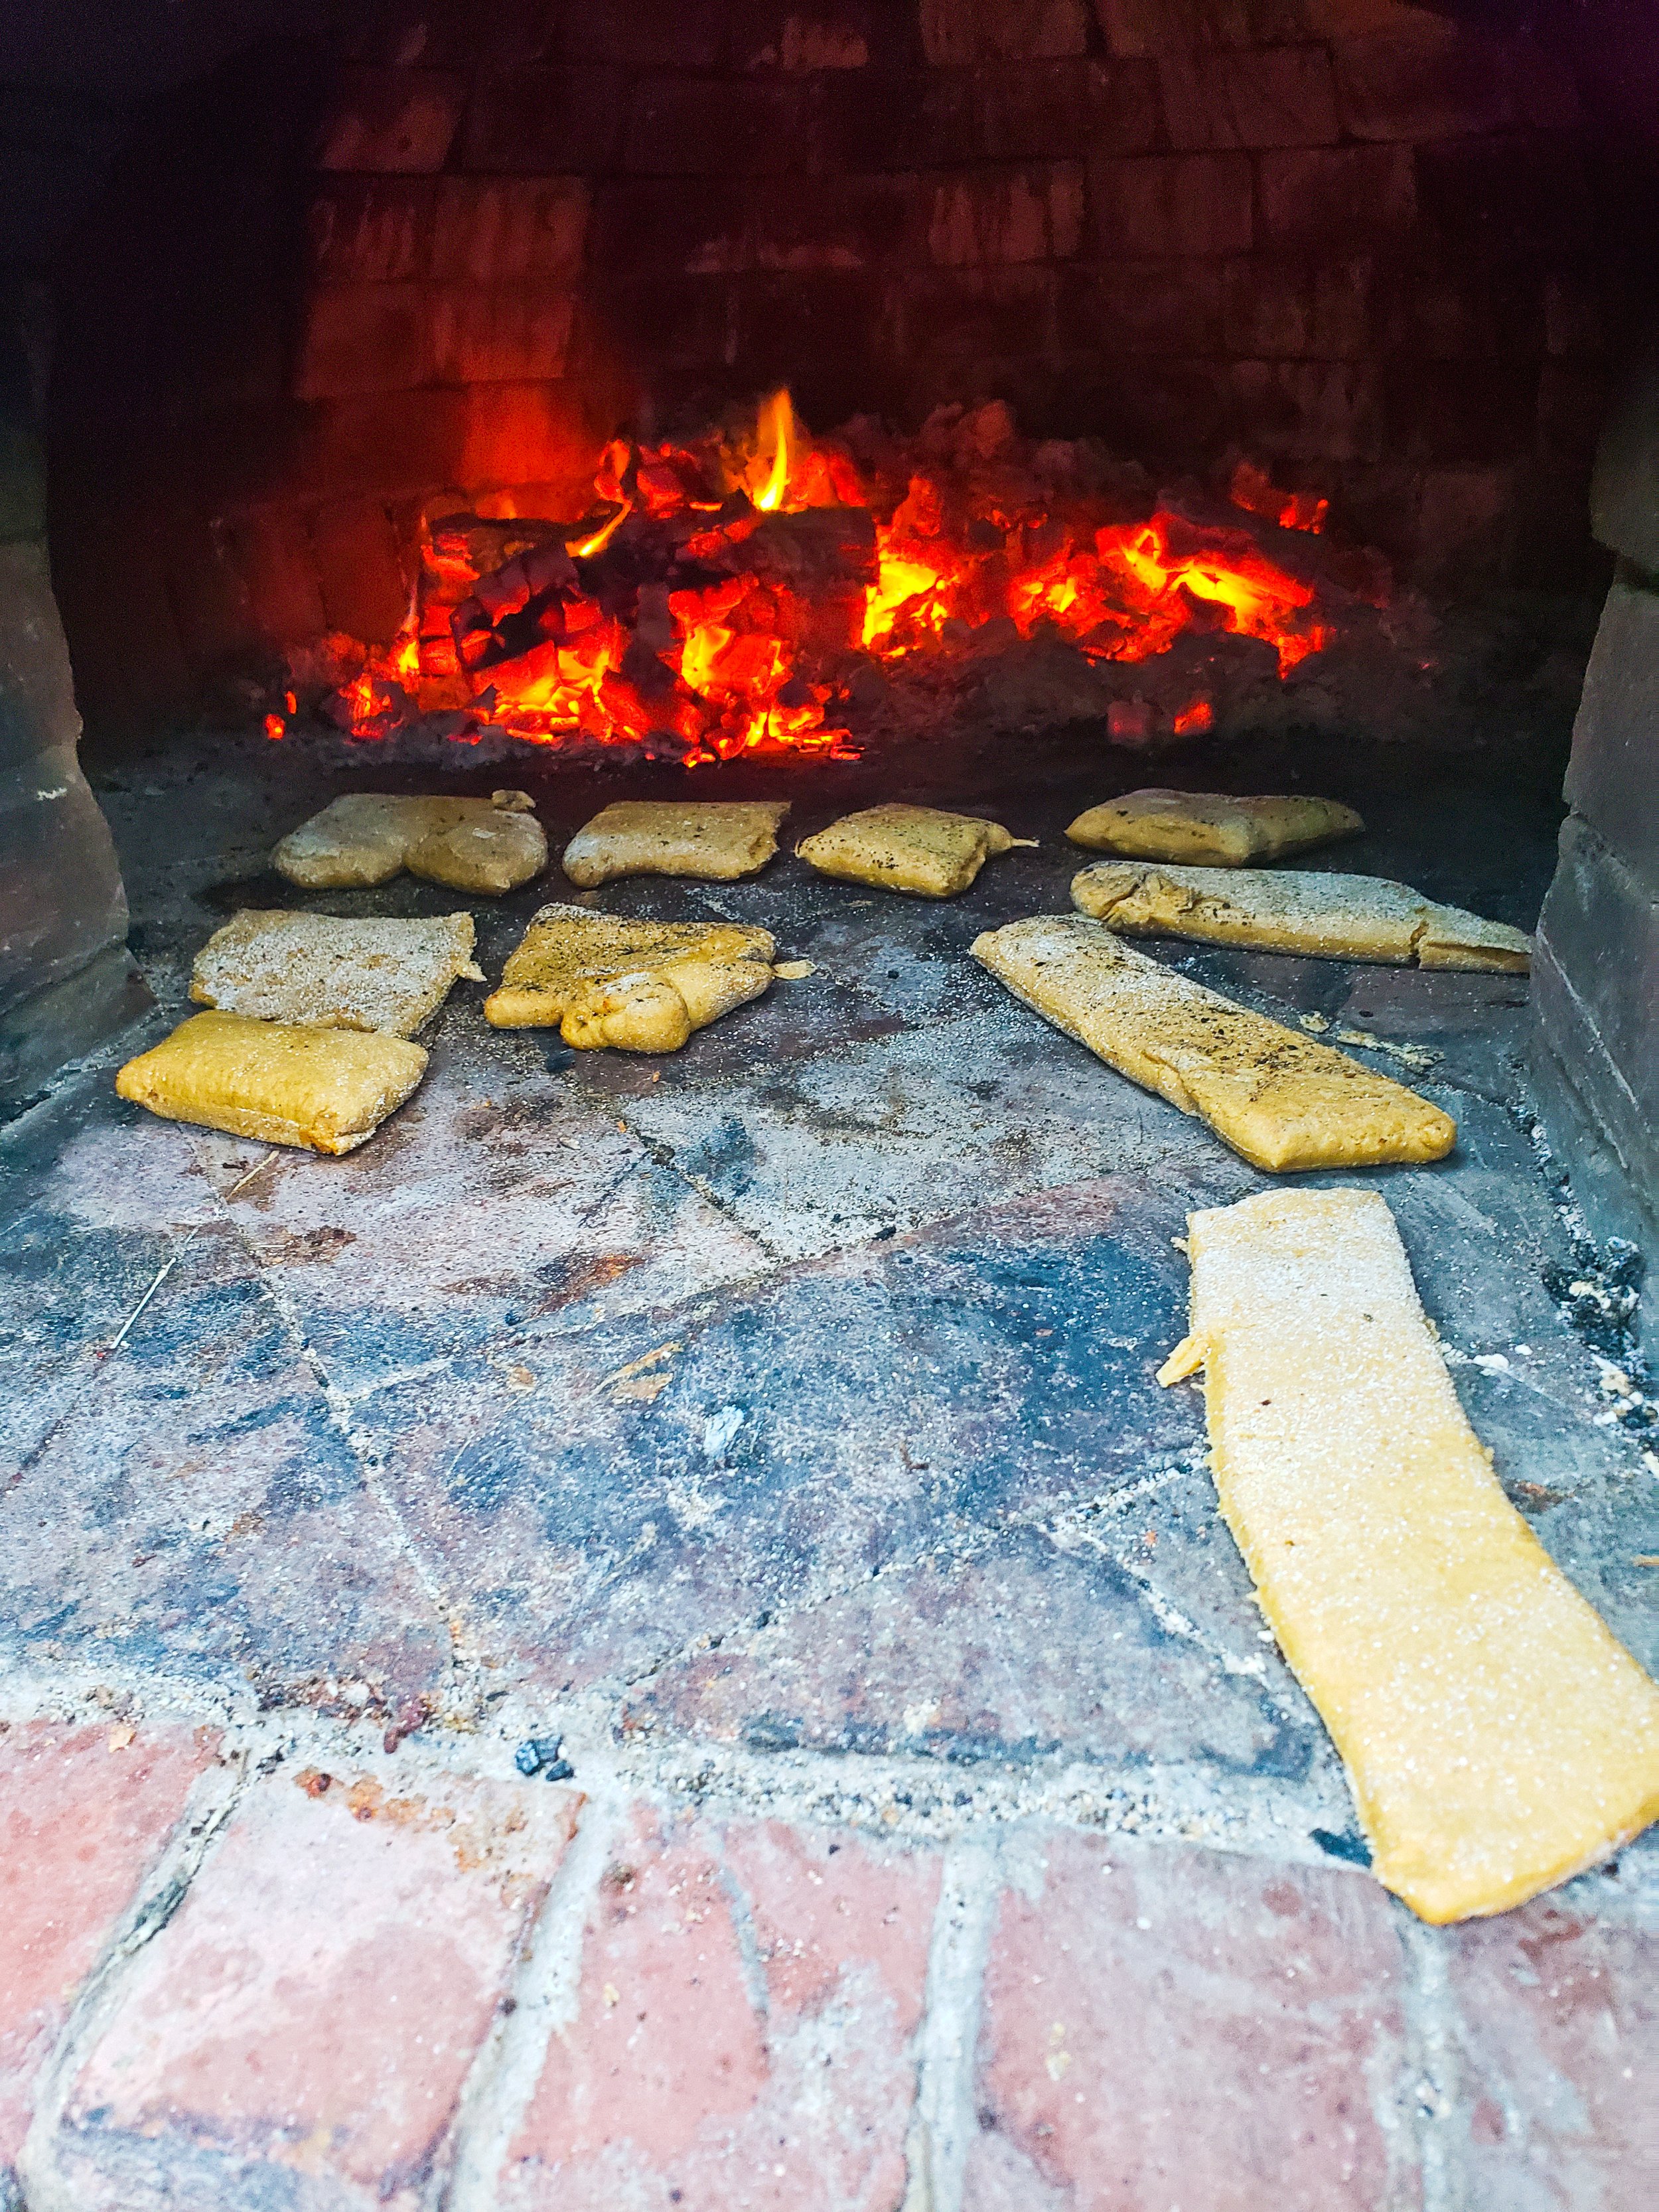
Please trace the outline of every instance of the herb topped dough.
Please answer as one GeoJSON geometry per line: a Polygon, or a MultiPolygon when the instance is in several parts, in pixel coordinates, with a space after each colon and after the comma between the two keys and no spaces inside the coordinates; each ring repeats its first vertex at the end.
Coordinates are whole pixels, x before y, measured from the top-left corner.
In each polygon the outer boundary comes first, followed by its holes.
{"type": "Polygon", "coordinates": [[[416,1090],[428,1063],[426,1050],[401,1038],[359,1031],[282,1024],[216,1011],[191,1017],[156,1047],[125,1065],[115,1079],[118,1094],[162,1116],[264,1142],[338,1155],[355,1150],[416,1090]]]}
{"type": "Polygon", "coordinates": [[[527,793],[503,789],[487,799],[354,793],[338,799],[281,841],[271,857],[276,870],[303,888],[331,890],[373,886],[390,880],[403,870],[461,891],[500,895],[530,880],[547,865],[547,842],[527,793]]]}
{"type": "Polygon", "coordinates": [[[1659,1816],[1659,1690],[1568,1582],[1507,1500],[1464,1413],[1421,1309],[1392,1215],[1377,1193],[1351,1190],[1273,1191],[1189,1217],[1192,1333],[1159,1377],[1171,1382],[1201,1366],[1218,1500],[1284,1655],[1321,1714],[1343,1759],[1379,1881],[1434,1923],[1501,1911],[1595,1863],[1659,1816]]]}
{"type": "Polygon", "coordinates": [[[439,1009],[459,977],[484,981],[473,959],[474,925],[464,911],[430,920],[352,919],[281,910],[243,910],[214,934],[195,959],[190,996],[206,1006],[263,1020],[410,1036],[439,1009]]]}
{"type": "Polygon", "coordinates": [[[1409,886],[1382,878],[1333,872],[1215,869],[1115,862],[1095,862],[1073,879],[1073,904],[1118,932],[1167,935],[1292,954],[1439,969],[1525,973],[1529,966],[1530,942],[1521,931],[1430,900],[1409,886]]]}
{"type": "Polygon", "coordinates": [[[1234,796],[1146,787],[1088,810],[1072,823],[1066,834],[1075,843],[1134,858],[1192,862],[1232,867],[1307,849],[1364,830],[1363,819],[1353,809],[1331,799],[1297,795],[1234,796]]]}
{"type": "Polygon", "coordinates": [[[971,948],[975,957],[1023,1000],[1129,1079],[1200,1118],[1252,1164],[1267,1172],[1437,1160],[1450,1151],[1457,1135],[1453,1119],[1408,1089],[1193,981],[1127,945],[1103,924],[1080,916],[1034,916],[980,936],[971,948]]]}
{"type": "Polygon", "coordinates": [[[573,905],[552,904],[540,909],[506,964],[501,987],[484,1002],[485,1017],[497,1027],[558,1026],[564,1042],[576,1048],[664,1052],[679,1049],[693,1032],[766,991],[772,979],[775,940],[763,930],[743,926],[660,923],[599,914],[573,905]]]}
{"type": "Polygon", "coordinates": [[[957,894],[973,884],[986,860],[1035,841],[1013,839],[1003,826],[988,820],[908,804],[886,804],[849,815],[796,846],[797,853],[817,870],[836,878],[925,896],[944,898],[957,894]]]}
{"type": "Polygon", "coordinates": [[[729,882],[758,872],[777,851],[777,830],[789,811],[788,802],[614,802],[584,826],[565,849],[562,867],[570,881],[591,888],[617,878],[646,873],[729,882]]]}

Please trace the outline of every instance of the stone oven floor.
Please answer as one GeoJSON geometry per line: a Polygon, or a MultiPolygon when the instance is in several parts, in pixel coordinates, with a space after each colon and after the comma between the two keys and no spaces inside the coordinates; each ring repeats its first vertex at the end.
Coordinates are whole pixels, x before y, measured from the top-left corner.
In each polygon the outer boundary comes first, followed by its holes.
{"type": "MultiPolygon", "coordinates": [[[[757,919],[816,969],[653,1063],[489,1031],[467,985],[438,1020],[426,1085],[374,1143],[335,1163],[154,1121],[113,1099],[109,1059],[70,1079],[4,1133],[8,1476],[0,1516],[5,1801],[0,1817],[0,2204],[97,2208],[808,2208],[808,2212],[1328,2212],[1331,2208],[1637,2212],[1654,2194],[1659,1848],[1651,1838],[1546,1899],[1492,1923],[1430,1931],[1372,1882],[1328,1741],[1258,1619],[1205,1470],[1198,1395],[1152,1380],[1183,1324],[1182,1218],[1262,1186],[1200,1127],[1121,1081],[1012,1001],[964,956],[980,928],[1066,902],[1070,813],[1170,763],[1037,747],[1015,768],[737,771],[720,793],[793,792],[796,834],[878,794],[977,805],[1040,839],[947,906],[858,893],[785,860],[751,885],[624,884],[598,896],[622,911],[757,919]],[[562,1735],[571,1779],[524,1778],[516,1747],[562,1735]]],[[[1516,1504],[1618,1632],[1653,1666],[1659,1480],[1542,1279],[1571,1255],[1569,1200],[1534,1136],[1524,1084],[1525,994],[1513,981],[1206,954],[1158,950],[1267,1011],[1311,1011],[1441,1058],[1415,1081],[1461,1121],[1451,1162],[1381,1176],[1468,1410],[1516,1504]]],[[[236,906],[301,901],[264,867],[271,840],[334,790],[377,781],[242,741],[184,744],[103,773],[161,1032],[179,1012],[194,948],[236,906]]],[[[1547,781],[1311,744],[1251,769],[1358,801],[1373,832],[1328,855],[1529,925],[1553,858],[1547,781]]],[[[608,797],[684,789],[682,777],[547,773],[532,785],[556,836],[608,797]]],[[[492,969],[548,883],[475,913],[492,969]]],[[[460,902],[405,879],[337,909],[439,912],[460,902]]]]}

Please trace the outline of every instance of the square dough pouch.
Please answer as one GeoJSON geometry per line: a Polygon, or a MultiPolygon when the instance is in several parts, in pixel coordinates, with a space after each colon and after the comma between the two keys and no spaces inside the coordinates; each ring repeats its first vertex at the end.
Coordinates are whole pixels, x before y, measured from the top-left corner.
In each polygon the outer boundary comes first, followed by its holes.
{"type": "Polygon", "coordinates": [[[195,959],[190,996],[206,1006],[263,1020],[410,1036],[440,1008],[458,977],[485,980],[472,959],[475,927],[465,911],[429,920],[352,919],[281,910],[243,910],[214,934],[195,959]]]}
{"type": "Polygon", "coordinates": [[[1066,836],[1077,844],[1129,857],[1233,866],[1279,857],[1361,832],[1365,825],[1355,810],[1331,799],[1297,795],[1236,796],[1146,787],[1087,810],[1071,823],[1066,836]]]}
{"type": "Polygon", "coordinates": [[[618,877],[647,873],[729,882],[758,872],[777,851],[777,831],[790,809],[787,801],[729,802],[613,802],[586,824],[567,846],[562,860],[565,875],[580,886],[593,887],[618,877]]]}
{"type": "Polygon", "coordinates": [[[1522,932],[1454,907],[1437,904],[1409,886],[1382,878],[1336,872],[1219,869],[1103,860],[1081,871],[1072,883],[1073,904],[1118,932],[1165,935],[1283,953],[1441,969],[1526,973],[1529,966],[1530,942],[1522,932]]]}
{"type": "Polygon", "coordinates": [[[1019,997],[1127,1078],[1200,1119],[1245,1159],[1267,1172],[1433,1161],[1443,1157],[1456,1141],[1456,1125],[1450,1116],[1410,1090],[1327,1047],[1237,1005],[1129,947],[1099,922],[1073,915],[1036,916],[979,936],[971,949],[975,957],[1019,997]]]}
{"type": "Polygon", "coordinates": [[[656,922],[599,914],[575,905],[552,904],[541,908],[507,962],[501,984],[484,1002],[485,1017],[497,1027],[558,1026],[564,1042],[577,1048],[665,1052],[680,1048],[693,1032],[766,991],[771,981],[775,942],[766,931],[738,925],[656,922]]]}
{"type": "Polygon", "coordinates": [[[281,841],[272,854],[273,866],[289,880],[308,890],[367,888],[388,881],[405,868],[453,889],[498,895],[532,878],[546,864],[547,843],[527,793],[503,789],[488,799],[364,793],[343,795],[281,841]]]}
{"type": "Polygon", "coordinates": [[[1504,1911],[1595,1863],[1659,1816],[1659,1690],[1550,1559],[1505,1496],[1462,1408],[1423,1312],[1390,1210],[1376,1192],[1275,1191],[1189,1217],[1191,1333],[1159,1376],[1171,1382],[1202,1366],[1212,1458],[1221,1510],[1255,1580],[1262,1612],[1342,1757],[1378,1880],[1437,1923],[1504,1911]]]}
{"type": "Polygon", "coordinates": [[[797,854],[820,872],[844,880],[938,899],[955,896],[972,884],[986,860],[1036,841],[1013,839],[1004,827],[988,820],[907,804],[886,804],[849,815],[796,846],[797,854]]]}
{"type": "Polygon", "coordinates": [[[118,1094],[165,1118],[194,1123],[246,1138],[338,1156],[356,1149],[416,1090],[428,1064],[426,1050],[398,1037],[351,1030],[279,1024],[215,1011],[190,1018],[158,1046],[125,1064],[115,1079],[118,1094]]]}

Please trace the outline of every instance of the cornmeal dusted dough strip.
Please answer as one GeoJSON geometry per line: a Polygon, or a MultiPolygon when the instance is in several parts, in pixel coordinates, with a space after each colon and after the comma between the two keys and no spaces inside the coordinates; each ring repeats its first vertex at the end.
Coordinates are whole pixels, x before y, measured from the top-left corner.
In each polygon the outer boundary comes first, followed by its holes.
{"type": "Polygon", "coordinates": [[[1191,862],[1230,867],[1277,858],[1361,832],[1365,825],[1358,812],[1340,802],[1318,797],[1287,794],[1241,797],[1152,787],[1141,789],[1085,811],[1073,822],[1065,834],[1077,844],[1133,858],[1191,862]]]}
{"type": "Polygon", "coordinates": [[[790,808],[787,801],[729,802],[613,802],[586,824],[567,846],[562,860],[564,874],[580,885],[593,887],[617,878],[645,873],[729,882],[758,872],[777,852],[777,831],[790,808]]]}
{"type": "Polygon", "coordinates": [[[156,1047],[125,1065],[115,1079],[118,1094],[165,1118],[194,1123],[257,1140],[337,1155],[355,1150],[416,1090],[428,1063],[426,1050],[401,1038],[354,1030],[284,1024],[216,1011],[191,1017],[156,1047]]]}
{"type": "Polygon", "coordinates": [[[1231,869],[1156,865],[1121,861],[1096,862],[1073,878],[1073,905],[1121,933],[1170,935],[1291,954],[1441,969],[1527,973],[1531,945],[1522,932],[1454,907],[1438,904],[1406,884],[1372,877],[1334,872],[1231,869]]]}
{"type": "Polygon", "coordinates": [[[193,963],[191,998],[211,1007],[265,1020],[410,1036],[439,1009],[459,977],[483,981],[483,975],[473,961],[474,924],[465,911],[423,921],[375,917],[352,919],[283,910],[242,910],[211,937],[193,963]]]}
{"type": "Polygon", "coordinates": [[[775,943],[768,932],[745,926],[661,923],[595,913],[585,908],[556,903],[541,908],[507,963],[501,987],[484,1001],[485,1017],[497,1027],[558,1026],[564,1042],[577,1048],[663,1052],[678,1049],[696,1030],[764,992],[770,985],[775,943]]]}
{"type": "Polygon", "coordinates": [[[1407,1088],[1181,975],[1123,943],[1103,924],[1078,916],[1044,915],[984,933],[971,946],[974,957],[1030,1005],[1132,1080],[1203,1120],[1241,1156],[1266,1171],[1427,1162],[1444,1157],[1456,1139],[1452,1117],[1407,1088]]]}
{"type": "Polygon", "coordinates": [[[1390,1211],[1374,1192],[1273,1192],[1189,1217],[1193,1330],[1159,1377],[1171,1382],[1202,1365],[1212,1460],[1222,1512],[1255,1578],[1264,1613],[1342,1756],[1379,1880],[1431,1922],[1501,1912],[1595,1863],[1659,1816],[1659,1690],[1554,1565],[1504,1494],[1461,1406],[1425,1319],[1390,1211]]]}
{"type": "Polygon", "coordinates": [[[848,815],[796,846],[797,854],[819,872],[840,879],[918,896],[942,898],[957,895],[974,883],[986,860],[1035,841],[1014,839],[1003,826],[989,820],[896,802],[848,815]]]}

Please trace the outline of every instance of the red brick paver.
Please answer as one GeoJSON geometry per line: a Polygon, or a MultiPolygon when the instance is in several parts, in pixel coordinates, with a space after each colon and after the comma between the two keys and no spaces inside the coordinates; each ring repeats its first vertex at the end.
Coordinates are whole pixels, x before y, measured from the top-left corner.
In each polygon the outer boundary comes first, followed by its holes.
{"type": "Polygon", "coordinates": [[[40,1723],[11,1728],[0,1736],[0,2194],[29,2124],[33,2088],[82,1983],[174,1828],[192,1783],[214,1756],[215,1738],[206,1731],[134,1729],[121,1724],[71,1728],[40,1723]]]}
{"type": "Polygon", "coordinates": [[[146,2212],[152,2204],[282,2203],[284,2208],[416,2207],[438,2158],[467,2071],[500,2002],[519,1938],[563,1850],[579,1799],[563,1791],[461,1782],[400,1797],[373,1778],[295,1777],[290,1769],[261,1781],[239,1810],[173,1918],[136,1962],[115,2012],[74,2085],[59,2155],[69,2197],[81,2212],[146,2212]]]}
{"type": "Polygon", "coordinates": [[[1606,1921],[1592,1923],[1564,1904],[1544,1899],[1507,1916],[1448,1932],[1449,1977],[1462,2024],[1465,2058],[1462,2093],[1469,2109],[1468,2204],[1476,2212],[1648,2212],[1659,2200],[1659,1936],[1606,1921]]]}
{"type": "Polygon", "coordinates": [[[501,2203],[522,2212],[612,2212],[621,2205],[708,2212],[891,2212],[906,2187],[903,2147],[916,2085],[910,2043],[920,2019],[939,1872],[936,1856],[826,1838],[771,1824],[714,1825],[691,1817],[665,1820],[641,1808],[603,1881],[587,1922],[575,2018],[556,2037],[501,2182],[501,2203]]]}
{"type": "Polygon", "coordinates": [[[1051,1836],[1036,1895],[1012,1888],[1002,1898],[985,1982],[976,2103],[981,2130],[970,2152],[964,2212],[1378,2212],[1408,2201],[1412,2152],[1389,2108],[1403,2057],[1402,1958],[1384,1894],[1365,1878],[1186,1850],[1051,1836]]]}

